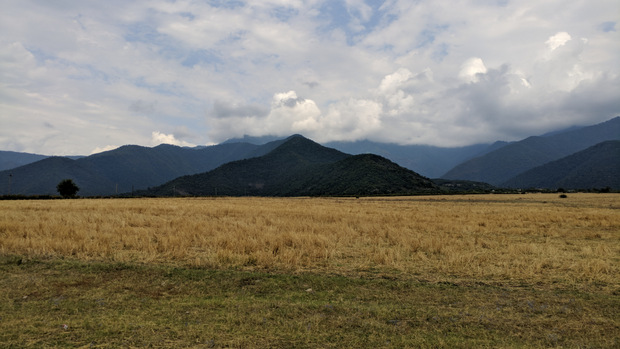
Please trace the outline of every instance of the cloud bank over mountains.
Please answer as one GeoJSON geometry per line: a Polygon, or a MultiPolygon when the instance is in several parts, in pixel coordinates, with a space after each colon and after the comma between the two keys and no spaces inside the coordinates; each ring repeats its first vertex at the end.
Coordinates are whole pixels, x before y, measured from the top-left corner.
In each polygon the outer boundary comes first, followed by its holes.
{"type": "Polygon", "coordinates": [[[168,143],[187,146],[220,142],[230,137],[302,134],[317,141],[370,139],[376,141],[447,146],[516,139],[568,126],[599,123],[620,114],[620,37],[617,33],[620,7],[617,1],[543,1],[473,0],[453,1],[272,0],[258,1],[109,1],[103,2],[26,0],[4,4],[0,22],[0,149],[50,154],[85,154],[129,143],[145,145],[168,143]]]}

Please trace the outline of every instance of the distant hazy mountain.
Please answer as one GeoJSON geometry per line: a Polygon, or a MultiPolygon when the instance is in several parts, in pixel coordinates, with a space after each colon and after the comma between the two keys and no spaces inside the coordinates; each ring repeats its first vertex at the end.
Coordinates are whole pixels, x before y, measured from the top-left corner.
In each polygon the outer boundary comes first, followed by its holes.
{"type": "Polygon", "coordinates": [[[233,143],[248,143],[257,145],[261,145],[276,141],[284,139],[288,137],[275,136],[271,135],[259,136],[260,137],[244,135],[243,137],[239,138],[232,138],[222,142],[222,144],[233,143]]]}
{"type": "MultiPolygon", "coordinates": [[[[73,179],[81,189],[78,194],[82,196],[111,195],[155,187],[181,176],[204,173],[232,161],[261,157],[274,151],[291,140],[271,136],[234,139],[215,146],[190,148],[162,145],[152,148],[130,145],[86,157],[48,157],[41,155],[10,152],[0,152],[0,164],[6,170],[0,171],[0,194],[43,195],[56,193],[56,184],[66,178],[73,179]]],[[[352,154],[373,153],[388,159],[404,167],[428,177],[436,177],[445,171],[443,187],[464,190],[486,190],[483,185],[471,182],[486,182],[497,186],[526,171],[585,149],[603,141],[620,139],[620,116],[604,123],[589,127],[571,128],[563,132],[551,132],[544,136],[532,137],[514,143],[498,142],[490,145],[482,144],[458,148],[446,148],[418,145],[404,146],[366,141],[326,143],[335,151],[352,154]]],[[[388,162],[369,161],[370,157],[356,157],[354,166],[368,166],[365,170],[372,174],[372,165],[385,169],[389,167],[388,162]]],[[[309,182],[308,174],[301,171],[298,177],[309,182]]],[[[313,184],[317,191],[330,192],[326,188],[313,184]]],[[[243,192],[253,191],[247,184],[243,186],[243,192]]],[[[323,172],[312,172],[315,177],[323,176],[323,172]]],[[[329,183],[331,177],[325,177],[323,183],[329,183]]],[[[269,169],[270,176],[279,177],[269,169]]],[[[281,163],[283,170],[288,164],[281,163]]],[[[283,192],[276,195],[289,195],[283,192]]]]}
{"type": "Polygon", "coordinates": [[[544,137],[551,136],[567,132],[571,131],[575,131],[584,128],[584,126],[572,126],[570,127],[558,130],[554,130],[541,135],[540,136],[544,137]]]}
{"type": "Polygon", "coordinates": [[[603,188],[620,189],[620,141],[606,141],[571,155],[527,171],[503,183],[502,186],[516,188],[545,188],[554,190],[559,188],[570,189],[580,189],[603,188]]]}
{"type": "Polygon", "coordinates": [[[574,129],[565,132],[542,136],[530,137],[518,142],[511,143],[487,154],[469,160],[457,165],[441,177],[447,179],[457,179],[477,181],[498,185],[523,172],[551,161],[559,159],[607,140],[620,140],[620,116],[606,122],[592,126],[574,129]]]}
{"type": "Polygon", "coordinates": [[[0,171],[7,170],[21,166],[41,160],[48,157],[48,156],[43,155],[26,153],[9,151],[0,151],[0,171]]]}
{"type": "Polygon", "coordinates": [[[232,162],[206,173],[180,177],[143,194],[164,196],[179,195],[223,195],[238,196],[247,195],[270,196],[342,195],[379,195],[425,193],[439,192],[437,188],[431,181],[380,156],[369,154],[353,156],[321,145],[296,134],[288,138],[280,145],[264,156],[232,162]]]}
{"type": "Polygon", "coordinates": [[[169,145],[162,145],[151,148],[132,145],[74,160],[60,157],[51,157],[23,166],[0,172],[0,189],[2,194],[8,193],[24,195],[56,195],[56,186],[62,179],[70,178],[80,187],[79,196],[109,195],[156,186],[183,175],[205,172],[231,161],[263,155],[272,150],[275,145],[268,144],[261,146],[245,143],[232,143],[200,148],[185,148],[169,145]],[[9,174],[11,183],[9,188],[9,174]]]}
{"type": "Polygon", "coordinates": [[[0,172],[0,178],[3,182],[10,175],[10,185],[2,186],[3,194],[34,195],[52,195],[57,194],[56,189],[56,185],[63,179],[73,179],[81,189],[85,187],[87,192],[89,187],[101,187],[114,188],[114,184],[106,178],[92,169],[83,166],[78,160],[74,160],[64,157],[49,157],[42,160],[10,170],[0,172]]]}
{"type": "Polygon", "coordinates": [[[368,153],[376,154],[384,157],[404,167],[412,170],[424,176],[431,177],[439,177],[454,166],[475,156],[479,156],[489,151],[494,149],[493,146],[504,145],[504,143],[498,143],[493,145],[485,144],[478,144],[469,146],[452,148],[446,148],[424,145],[402,145],[386,143],[382,143],[363,140],[364,141],[346,142],[333,142],[325,143],[324,145],[353,155],[368,153]]]}

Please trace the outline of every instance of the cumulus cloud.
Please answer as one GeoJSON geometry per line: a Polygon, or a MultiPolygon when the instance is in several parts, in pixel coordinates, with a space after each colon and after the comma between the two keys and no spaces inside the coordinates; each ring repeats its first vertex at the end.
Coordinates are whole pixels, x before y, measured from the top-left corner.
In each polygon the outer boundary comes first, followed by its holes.
{"type": "Polygon", "coordinates": [[[479,74],[484,74],[488,71],[481,58],[474,57],[469,59],[462,64],[461,69],[459,73],[459,77],[464,80],[468,82],[475,82],[479,80],[479,74]]]}
{"type": "Polygon", "coordinates": [[[412,73],[407,69],[401,67],[395,72],[384,77],[381,82],[379,86],[379,90],[382,93],[392,93],[398,90],[412,78],[412,73]]]}
{"type": "Polygon", "coordinates": [[[361,0],[261,1],[208,2],[153,0],[90,2],[57,2],[27,0],[5,3],[0,18],[0,82],[0,149],[59,154],[85,154],[110,144],[206,144],[237,136],[300,133],[321,141],[362,139],[450,146],[517,138],[577,124],[595,124],[620,114],[618,88],[620,41],[616,33],[618,4],[615,0],[575,1],[568,7],[562,0],[536,1],[463,1],[457,2],[389,0],[381,3],[361,0]]]}
{"type": "Polygon", "coordinates": [[[298,97],[295,91],[289,91],[285,93],[276,93],[272,99],[271,110],[265,121],[268,128],[277,128],[279,127],[286,128],[286,125],[290,125],[290,131],[294,133],[305,131],[314,131],[320,127],[319,121],[320,111],[314,101],[298,97]]]}
{"type": "Polygon", "coordinates": [[[209,120],[212,131],[212,137],[219,141],[242,134],[255,136],[266,135],[277,135],[282,136],[302,132],[310,133],[320,128],[320,117],[321,113],[314,101],[298,97],[295,91],[289,91],[274,94],[271,101],[270,108],[266,109],[259,106],[229,104],[219,101],[214,105],[213,112],[214,118],[209,120]]]}
{"type": "Polygon", "coordinates": [[[558,32],[558,33],[550,37],[546,42],[546,43],[550,50],[554,50],[561,46],[565,45],[566,43],[572,39],[570,35],[566,32],[558,32]]]}
{"type": "Polygon", "coordinates": [[[512,140],[541,133],[541,129],[552,129],[558,125],[568,126],[579,123],[579,116],[589,111],[598,115],[612,115],[620,106],[619,100],[615,97],[619,80],[617,75],[598,75],[591,71],[581,69],[581,49],[570,48],[563,54],[550,57],[542,54],[527,72],[507,64],[489,68],[479,57],[469,58],[462,64],[457,74],[447,81],[436,81],[434,72],[429,68],[415,73],[402,67],[383,77],[375,88],[371,88],[364,98],[352,98],[334,103],[321,110],[314,101],[298,97],[294,91],[273,95],[270,111],[263,116],[252,118],[242,125],[232,119],[245,134],[278,134],[303,133],[319,141],[371,139],[378,141],[425,144],[444,146],[460,146],[477,142],[491,142],[498,139],[512,140]],[[597,90],[606,91],[596,99],[593,95],[597,90]]]}
{"type": "Polygon", "coordinates": [[[196,145],[185,141],[176,139],[176,137],[172,134],[165,134],[158,131],[152,131],[152,145],[167,144],[181,146],[192,147],[196,145]]]}

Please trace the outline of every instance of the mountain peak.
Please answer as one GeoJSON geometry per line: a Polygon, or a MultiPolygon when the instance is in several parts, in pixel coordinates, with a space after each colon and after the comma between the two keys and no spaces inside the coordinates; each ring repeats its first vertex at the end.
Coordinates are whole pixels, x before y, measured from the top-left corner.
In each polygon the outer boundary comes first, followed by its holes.
{"type": "Polygon", "coordinates": [[[283,140],[284,142],[282,143],[292,142],[296,142],[296,144],[308,144],[306,145],[314,144],[319,145],[319,144],[310,139],[307,138],[302,135],[298,134],[295,134],[288,137],[283,140]]]}
{"type": "Polygon", "coordinates": [[[328,195],[406,195],[416,193],[432,193],[438,190],[431,181],[382,157],[372,154],[366,154],[354,156],[321,145],[300,135],[294,135],[287,138],[269,153],[263,156],[233,162],[223,165],[216,169],[205,173],[181,177],[151,190],[148,195],[233,195],[285,196],[328,195]]]}
{"type": "Polygon", "coordinates": [[[281,144],[268,154],[265,156],[272,157],[277,157],[288,158],[289,160],[298,159],[303,159],[304,162],[317,163],[329,162],[341,160],[351,155],[323,146],[303,136],[296,134],[285,139],[281,144]]]}
{"type": "Polygon", "coordinates": [[[300,134],[294,134],[290,136],[285,139],[301,138],[309,140],[309,139],[300,134]]]}

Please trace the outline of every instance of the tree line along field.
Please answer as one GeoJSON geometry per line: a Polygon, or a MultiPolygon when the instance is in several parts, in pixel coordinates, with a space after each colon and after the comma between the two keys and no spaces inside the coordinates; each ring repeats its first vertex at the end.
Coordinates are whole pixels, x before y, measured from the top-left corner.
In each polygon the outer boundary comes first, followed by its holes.
{"type": "Polygon", "coordinates": [[[13,346],[90,346],[303,347],[449,347],[612,346],[620,344],[620,197],[616,194],[569,194],[567,199],[551,194],[363,198],[202,198],[0,201],[0,253],[2,257],[0,342],[13,346]]]}

